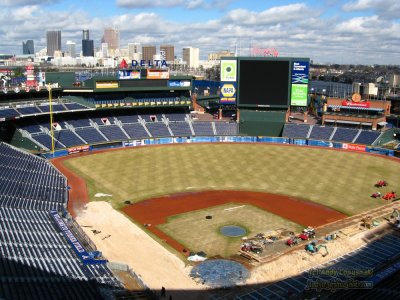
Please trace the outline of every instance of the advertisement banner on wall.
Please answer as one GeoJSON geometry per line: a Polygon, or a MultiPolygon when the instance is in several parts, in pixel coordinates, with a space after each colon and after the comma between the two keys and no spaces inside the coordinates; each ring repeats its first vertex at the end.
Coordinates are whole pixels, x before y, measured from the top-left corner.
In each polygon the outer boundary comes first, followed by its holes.
{"type": "Polygon", "coordinates": [[[140,71],[132,70],[119,70],[118,73],[118,78],[121,79],[140,79],[141,77],[140,71]]]}
{"type": "Polygon", "coordinates": [[[96,89],[105,89],[118,88],[119,86],[118,82],[116,81],[106,81],[102,82],[96,82],[96,89]]]}
{"type": "Polygon", "coordinates": [[[80,146],[72,147],[67,149],[68,153],[68,154],[72,154],[82,152],[86,152],[90,150],[89,145],[82,145],[84,146],[80,146]]]}
{"type": "Polygon", "coordinates": [[[365,145],[361,145],[349,144],[344,143],[342,146],[342,148],[346,150],[357,151],[365,152],[366,151],[366,147],[365,145]]]}
{"type": "Polygon", "coordinates": [[[356,102],[343,100],[342,102],[342,106],[355,107],[370,108],[370,102],[356,102]]]}
{"type": "Polygon", "coordinates": [[[147,79],[169,79],[169,71],[167,70],[154,70],[148,69],[147,72],[147,79]]]}
{"type": "Polygon", "coordinates": [[[308,85],[302,84],[292,84],[291,91],[291,105],[296,106],[307,106],[308,90],[308,85]]]}
{"type": "Polygon", "coordinates": [[[188,80],[169,80],[168,83],[168,87],[190,87],[190,81],[188,80]]]}
{"type": "Polygon", "coordinates": [[[236,82],[221,82],[220,91],[220,103],[223,104],[235,104],[236,102],[236,82]]]}
{"type": "Polygon", "coordinates": [[[220,73],[221,82],[236,82],[237,80],[237,61],[235,60],[221,60],[220,70],[221,74],[220,73]]]}

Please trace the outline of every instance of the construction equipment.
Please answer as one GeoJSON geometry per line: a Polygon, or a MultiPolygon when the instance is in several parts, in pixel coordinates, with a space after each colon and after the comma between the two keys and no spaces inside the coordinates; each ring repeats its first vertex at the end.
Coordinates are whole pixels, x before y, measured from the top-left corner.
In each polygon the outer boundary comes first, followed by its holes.
{"type": "Polygon", "coordinates": [[[287,245],[291,247],[295,245],[300,244],[298,243],[302,240],[299,237],[293,236],[289,238],[286,242],[287,245]]]}
{"type": "Polygon", "coordinates": [[[325,253],[321,253],[322,257],[324,257],[328,255],[329,253],[326,245],[324,244],[316,245],[316,242],[314,241],[306,245],[305,250],[312,255],[319,253],[321,252],[319,252],[321,248],[325,249],[325,253]]]}
{"type": "Polygon", "coordinates": [[[383,187],[388,185],[388,183],[386,181],[382,180],[378,181],[375,185],[375,187],[380,187],[378,188],[383,187]]]}
{"type": "Polygon", "coordinates": [[[385,200],[393,200],[397,197],[396,192],[392,191],[393,192],[389,192],[385,194],[382,198],[385,200]]]}
{"type": "Polygon", "coordinates": [[[371,197],[374,198],[381,198],[381,193],[380,192],[376,192],[372,194],[371,197]]]}

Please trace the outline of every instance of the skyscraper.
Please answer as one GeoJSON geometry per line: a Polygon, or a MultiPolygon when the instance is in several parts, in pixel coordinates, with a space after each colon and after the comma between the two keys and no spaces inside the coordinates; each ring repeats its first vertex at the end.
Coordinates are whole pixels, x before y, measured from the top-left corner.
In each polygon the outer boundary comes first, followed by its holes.
{"type": "Polygon", "coordinates": [[[151,60],[149,61],[153,61],[153,58],[156,54],[156,46],[148,45],[142,47],[142,59],[146,61],[151,60]]]}
{"type": "Polygon", "coordinates": [[[75,58],[76,56],[76,43],[71,41],[67,41],[66,46],[67,44],[67,52],[70,57],[75,58]]]}
{"type": "Polygon", "coordinates": [[[140,43],[138,43],[134,42],[136,43],[128,43],[128,51],[129,59],[133,60],[137,60],[138,61],[142,59],[142,52],[140,43]]]}
{"type": "Polygon", "coordinates": [[[101,50],[102,56],[103,58],[107,58],[108,56],[108,44],[103,42],[101,45],[101,50]]]}
{"type": "Polygon", "coordinates": [[[175,57],[174,52],[174,46],[172,45],[160,45],[160,51],[161,59],[163,59],[167,61],[168,62],[173,62],[175,57]]]}
{"type": "Polygon", "coordinates": [[[32,40],[27,40],[26,42],[22,42],[23,52],[24,55],[33,54],[34,54],[34,41],[32,40]]]}
{"type": "Polygon", "coordinates": [[[89,40],[89,30],[84,30],[82,31],[83,35],[82,40],[89,40]]]}
{"type": "Polygon", "coordinates": [[[187,62],[186,63],[189,68],[198,68],[199,66],[199,48],[187,47],[185,48],[183,48],[183,61],[187,62]]]}
{"type": "Polygon", "coordinates": [[[94,44],[93,40],[90,40],[89,37],[89,30],[83,30],[82,43],[82,56],[87,57],[89,56],[92,57],[94,56],[94,44]]]}
{"type": "Polygon", "coordinates": [[[61,31],[47,31],[47,55],[50,56],[54,56],[54,51],[59,50],[60,52],[61,48],[61,31]]]}
{"type": "Polygon", "coordinates": [[[116,29],[111,28],[108,28],[104,29],[104,35],[103,33],[102,43],[107,43],[108,45],[108,49],[113,52],[120,47],[120,35],[118,30],[116,29]]]}

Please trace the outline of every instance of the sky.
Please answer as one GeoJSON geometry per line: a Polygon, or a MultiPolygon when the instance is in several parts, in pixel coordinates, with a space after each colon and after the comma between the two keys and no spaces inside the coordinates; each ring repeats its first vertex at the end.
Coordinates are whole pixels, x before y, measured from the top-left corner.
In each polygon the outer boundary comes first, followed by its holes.
{"type": "Polygon", "coordinates": [[[35,52],[46,47],[46,30],[61,30],[63,51],[68,40],[75,42],[79,52],[81,47],[82,29],[89,29],[95,47],[99,47],[104,28],[111,27],[119,29],[121,38],[121,47],[127,47],[127,43],[136,42],[155,45],[174,44],[176,56],[181,56],[183,47],[196,47],[200,49],[200,59],[206,59],[209,53],[222,50],[238,51],[239,55],[248,56],[250,48],[274,48],[282,56],[308,57],[317,63],[360,64],[372,65],[377,64],[400,65],[400,0],[323,0],[319,1],[223,0],[52,0],[0,0],[0,54],[22,54],[22,42],[30,39],[34,40],[35,52]]]}

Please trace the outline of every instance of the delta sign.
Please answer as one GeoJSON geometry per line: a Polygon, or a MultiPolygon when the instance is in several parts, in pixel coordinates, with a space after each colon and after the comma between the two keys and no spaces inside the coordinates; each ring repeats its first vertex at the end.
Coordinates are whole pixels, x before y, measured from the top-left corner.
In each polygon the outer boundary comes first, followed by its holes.
{"type": "Polygon", "coordinates": [[[153,60],[155,61],[149,60],[139,60],[141,61],[136,60],[132,60],[132,67],[159,67],[161,68],[168,67],[167,61],[165,60],[153,60]]]}

